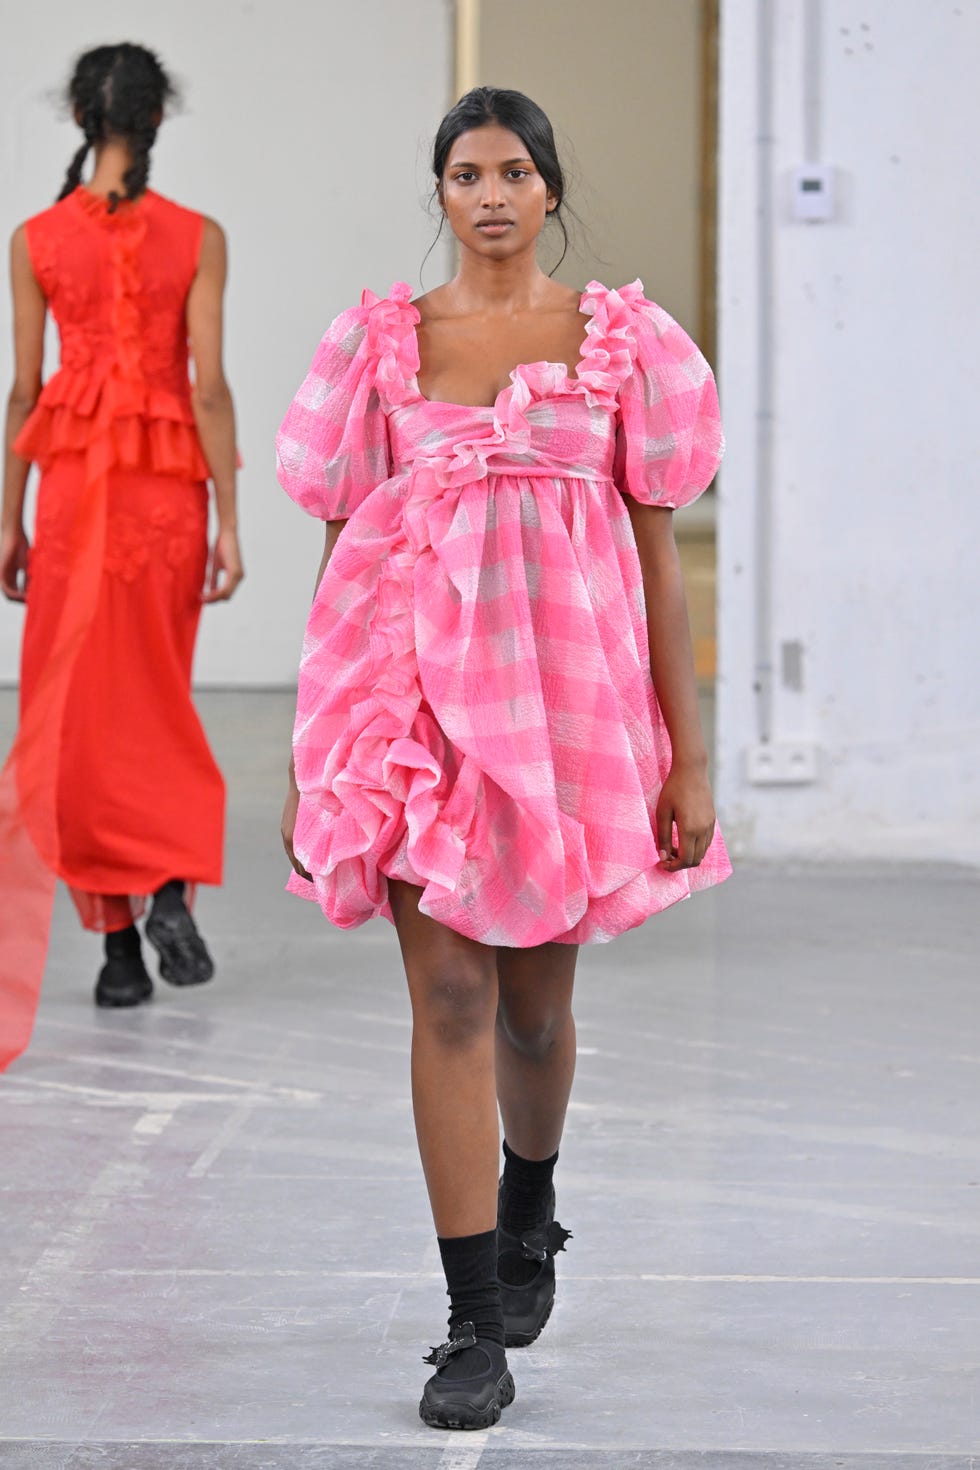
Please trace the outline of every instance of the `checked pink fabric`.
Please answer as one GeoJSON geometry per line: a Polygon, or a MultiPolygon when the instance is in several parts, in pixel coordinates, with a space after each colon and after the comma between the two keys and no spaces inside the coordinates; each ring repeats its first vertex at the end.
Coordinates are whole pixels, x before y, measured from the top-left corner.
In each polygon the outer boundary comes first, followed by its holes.
{"type": "Polygon", "coordinates": [[[659,865],[654,822],[655,804],[670,765],[669,741],[650,676],[642,576],[622,492],[648,503],[678,508],[696,497],[713,478],[723,448],[716,393],[708,365],[685,333],[634,284],[615,291],[592,282],[580,304],[589,321],[576,375],[553,363],[521,365],[491,408],[425,401],[418,389],[417,313],[404,283],[341,314],[329,329],[278,434],[279,480],[292,498],[316,517],[347,520],[315,598],[303,647],[293,748],[301,799],[293,846],[314,882],[291,877],[290,890],[318,900],[328,918],[345,929],[389,912],[387,877],[421,886],[423,912],[478,942],[515,947],[608,940],[692,892],[727,878],[731,868],[718,832],[700,868],[670,874],[659,865]]]}

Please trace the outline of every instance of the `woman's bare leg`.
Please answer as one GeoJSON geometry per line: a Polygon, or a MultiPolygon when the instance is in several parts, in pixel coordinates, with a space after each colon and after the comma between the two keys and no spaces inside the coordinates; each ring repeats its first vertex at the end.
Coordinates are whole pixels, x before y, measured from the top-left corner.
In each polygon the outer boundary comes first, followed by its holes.
{"type": "Polygon", "coordinates": [[[525,1160],[545,1160],[559,1149],[576,1060],[576,1031],[571,1009],[577,946],[549,943],[530,949],[497,949],[499,993],[496,1033],[496,1071],[497,1093],[507,1144],[525,1160]]]}
{"type": "Polygon", "coordinates": [[[416,1131],[437,1234],[440,1238],[469,1236],[496,1229],[499,1138],[495,1084],[494,1038],[498,993],[495,949],[469,940],[419,912],[420,888],[390,880],[389,891],[413,1008],[412,1083],[416,1131]]]}
{"type": "Polygon", "coordinates": [[[513,1400],[515,1391],[505,1352],[505,1326],[498,1273],[497,1182],[499,1139],[494,1077],[494,1033],[497,1004],[496,950],[466,939],[419,912],[420,889],[401,882],[389,882],[389,895],[405,965],[413,1011],[412,1082],[416,1129],[450,1301],[448,1343],[426,1358],[436,1369],[424,1386],[419,1411],[424,1423],[446,1429],[487,1429],[513,1400]]]}

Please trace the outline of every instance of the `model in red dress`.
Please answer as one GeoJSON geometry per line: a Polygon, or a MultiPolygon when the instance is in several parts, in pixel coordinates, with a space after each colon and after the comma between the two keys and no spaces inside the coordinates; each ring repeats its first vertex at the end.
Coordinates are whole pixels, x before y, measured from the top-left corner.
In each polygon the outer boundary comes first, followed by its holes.
{"type": "Polygon", "coordinates": [[[87,142],[75,157],[61,199],[15,232],[12,249],[17,373],[9,407],[0,568],[5,596],[26,601],[19,731],[0,783],[0,1066],[19,1053],[28,1040],[45,956],[55,878],[68,884],[85,927],[106,933],[106,958],[95,991],[100,1005],[135,1005],[152,991],[135,923],[153,894],[146,935],[160,952],[162,977],[180,985],[209,979],[214,967],[187,908],[195,884],[221,882],[224,786],[190,697],[191,664],[202,601],[228,598],[242,576],[235,521],[234,415],[221,367],[221,305],[225,268],[224,238],[216,224],[147,190],[148,154],[171,87],[156,58],[138,46],[115,46],[91,51],[79,61],[69,94],[87,142]],[[48,309],[60,327],[61,367],[41,389],[43,330],[48,309]],[[24,494],[31,460],[41,467],[33,549],[23,530],[24,494]],[[215,486],[219,529],[208,591],[208,478],[215,486]],[[97,163],[89,186],[78,182],[90,144],[97,163]],[[194,387],[188,374],[188,338],[195,362],[194,387]]]}

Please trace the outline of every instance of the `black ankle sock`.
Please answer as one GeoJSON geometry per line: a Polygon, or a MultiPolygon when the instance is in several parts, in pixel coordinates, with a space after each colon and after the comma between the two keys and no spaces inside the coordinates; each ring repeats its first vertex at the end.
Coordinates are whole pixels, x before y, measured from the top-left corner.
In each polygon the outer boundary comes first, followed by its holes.
{"type": "Polygon", "coordinates": [[[499,1202],[499,1223],[509,1234],[518,1235],[537,1228],[547,1223],[551,1204],[553,1175],[559,1153],[541,1161],[530,1161],[522,1158],[511,1149],[505,1139],[503,1146],[505,1160],[499,1202]]]}
{"type": "Polygon", "coordinates": [[[139,932],[135,925],[131,925],[124,929],[106,933],[104,937],[106,959],[118,959],[133,958],[141,954],[141,944],[139,932]]]}
{"type": "MultiPolygon", "coordinates": [[[[497,1274],[497,1242],[496,1229],[464,1237],[437,1238],[450,1299],[450,1329],[472,1321],[477,1336],[504,1346],[504,1328],[500,1292],[497,1274]]],[[[459,1359],[467,1359],[468,1353],[458,1354],[459,1359]]],[[[463,1368],[467,1365],[463,1362],[458,1365],[463,1368]]]]}
{"type": "Polygon", "coordinates": [[[165,913],[170,912],[185,906],[185,885],[183,881],[174,879],[167,882],[155,893],[153,907],[165,913]]]}

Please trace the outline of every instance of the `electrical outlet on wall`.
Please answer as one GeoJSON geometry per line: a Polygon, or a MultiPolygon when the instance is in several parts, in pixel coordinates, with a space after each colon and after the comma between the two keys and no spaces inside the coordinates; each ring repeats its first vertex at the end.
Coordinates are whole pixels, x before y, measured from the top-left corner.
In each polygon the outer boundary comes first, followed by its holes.
{"type": "Polygon", "coordinates": [[[802,741],[781,741],[777,742],[761,742],[746,749],[746,771],[748,783],[757,785],[798,784],[809,784],[817,781],[819,774],[818,747],[814,743],[802,741]]]}

